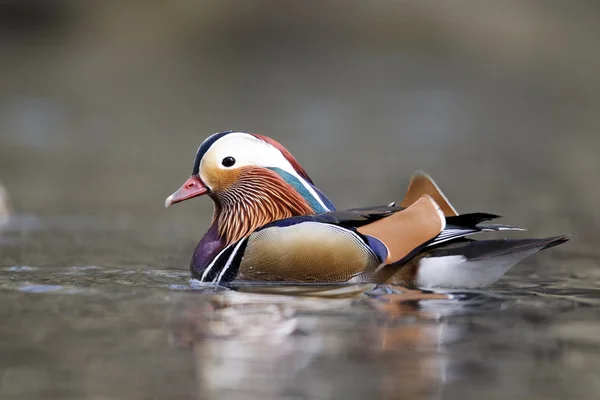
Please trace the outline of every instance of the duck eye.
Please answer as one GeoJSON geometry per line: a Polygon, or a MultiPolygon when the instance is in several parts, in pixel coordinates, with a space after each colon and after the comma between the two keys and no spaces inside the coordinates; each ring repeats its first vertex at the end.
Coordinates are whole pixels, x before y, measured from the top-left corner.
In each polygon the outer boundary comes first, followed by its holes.
{"type": "Polygon", "coordinates": [[[234,157],[228,156],[229,157],[225,157],[222,161],[222,165],[226,167],[230,167],[234,165],[236,161],[234,157]]]}

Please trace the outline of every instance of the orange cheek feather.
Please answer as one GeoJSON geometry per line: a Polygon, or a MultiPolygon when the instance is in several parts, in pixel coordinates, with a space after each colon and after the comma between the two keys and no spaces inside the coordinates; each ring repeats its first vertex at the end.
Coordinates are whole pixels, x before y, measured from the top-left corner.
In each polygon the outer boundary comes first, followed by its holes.
{"type": "Polygon", "coordinates": [[[209,187],[213,191],[217,192],[226,190],[230,188],[234,183],[238,181],[240,174],[239,169],[223,169],[216,167],[208,167],[203,169],[203,180],[209,187]]]}

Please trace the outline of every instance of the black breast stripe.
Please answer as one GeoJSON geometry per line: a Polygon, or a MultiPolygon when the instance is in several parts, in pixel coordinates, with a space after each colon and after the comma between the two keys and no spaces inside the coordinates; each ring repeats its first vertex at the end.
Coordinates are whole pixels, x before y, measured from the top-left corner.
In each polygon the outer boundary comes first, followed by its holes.
{"type": "Polygon", "coordinates": [[[229,246],[219,253],[206,269],[203,274],[200,280],[201,282],[212,283],[223,283],[230,282],[236,278],[239,268],[239,266],[247,244],[247,237],[229,246]]]}
{"type": "Polygon", "coordinates": [[[204,271],[201,277],[200,282],[212,282],[216,280],[226,263],[234,249],[236,245],[229,245],[217,255],[204,271]]]}
{"type": "Polygon", "coordinates": [[[226,283],[233,281],[236,277],[238,273],[241,262],[243,256],[248,242],[248,238],[243,239],[234,246],[232,251],[228,259],[224,265],[220,273],[217,277],[217,281],[216,282],[221,284],[226,283]]]}

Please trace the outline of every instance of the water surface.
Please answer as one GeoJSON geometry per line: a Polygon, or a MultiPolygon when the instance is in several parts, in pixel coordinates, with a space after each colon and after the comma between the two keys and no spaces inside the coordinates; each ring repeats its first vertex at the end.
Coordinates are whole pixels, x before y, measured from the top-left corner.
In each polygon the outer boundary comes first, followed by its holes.
{"type": "Polygon", "coordinates": [[[110,224],[97,223],[91,230],[85,218],[36,219],[17,215],[5,229],[2,237],[3,263],[0,272],[2,326],[0,330],[0,392],[3,398],[75,399],[80,398],[257,398],[393,398],[404,397],[428,399],[485,396],[489,398],[594,398],[597,391],[597,370],[599,366],[600,292],[596,284],[575,275],[512,275],[487,291],[447,292],[450,298],[412,291],[398,292],[398,288],[362,286],[314,290],[313,296],[292,296],[272,287],[241,291],[193,286],[186,271],[159,259],[147,264],[122,263],[116,247],[130,234],[110,224]],[[105,247],[115,246],[114,263],[85,264],[89,255],[75,257],[72,249],[86,245],[85,240],[101,241],[105,247]],[[32,266],[8,262],[12,257],[41,258],[53,249],[54,258],[32,266]]]}

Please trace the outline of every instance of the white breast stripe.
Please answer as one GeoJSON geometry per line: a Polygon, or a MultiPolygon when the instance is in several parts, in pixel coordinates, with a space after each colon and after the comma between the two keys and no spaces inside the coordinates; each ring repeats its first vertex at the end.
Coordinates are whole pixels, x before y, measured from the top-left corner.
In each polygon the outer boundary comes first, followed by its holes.
{"type": "Polygon", "coordinates": [[[231,265],[240,247],[247,239],[242,239],[244,240],[240,240],[233,250],[229,258],[219,274],[212,282],[215,283],[219,283],[227,270],[231,265]]]}
{"type": "Polygon", "coordinates": [[[230,246],[227,246],[217,254],[217,255],[209,265],[204,271],[200,279],[201,282],[204,282],[204,280],[221,255],[232,245],[228,245],[230,246]]]}

